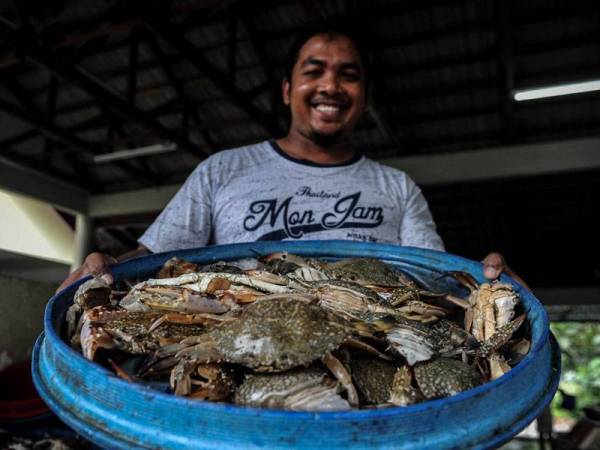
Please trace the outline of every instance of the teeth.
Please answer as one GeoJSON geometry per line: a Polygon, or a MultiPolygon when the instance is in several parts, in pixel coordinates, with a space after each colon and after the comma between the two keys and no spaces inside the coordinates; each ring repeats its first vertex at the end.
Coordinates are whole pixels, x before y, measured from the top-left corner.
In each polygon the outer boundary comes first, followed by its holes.
{"type": "Polygon", "coordinates": [[[340,108],[336,106],[330,105],[326,105],[320,104],[316,106],[316,109],[321,112],[338,112],[340,108]]]}

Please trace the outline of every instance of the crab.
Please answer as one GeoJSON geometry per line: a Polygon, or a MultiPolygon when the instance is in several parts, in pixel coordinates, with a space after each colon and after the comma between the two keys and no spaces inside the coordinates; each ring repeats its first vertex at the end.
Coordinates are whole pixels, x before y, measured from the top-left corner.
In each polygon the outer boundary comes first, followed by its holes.
{"type": "MultiPolygon", "coordinates": [[[[182,340],[181,346],[189,346],[178,351],[174,356],[178,359],[185,358],[193,360],[197,363],[224,362],[240,364],[257,372],[283,372],[297,367],[308,366],[320,359],[335,376],[347,392],[348,400],[352,405],[358,405],[358,397],[347,370],[331,352],[343,344],[356,342],[352,326],[341,318],[328,314],[321,308],[308,302],[290,298],[282,298],[277,300],[260,300],[247,306],[237,320],[225,323],[200,336],[182,340]]],[[[357,343],[363,350],[371,348],[373,354],[381,355],[378,351],[365,343],[357,343]]],[[[177,384],[185,381],[175,378],[173,382],[176,391],[177,384]]]]}
{"type": "Polygon", "coordinates": [[[399,314],[404,317],[430,322],[436,321],[438,317],[444,316],[449,309],[457,305],[466,308],[469,303],[446,294],[435,293],[420,289],[412,280],[391,265],[376,259],[349,259],[328,263],[285,253],[275,253],[264,258],[273,267],[279,268],[276,264],[285,265],[287,269],[278,271],[304,285],[309,293],[316,288],[320,303],[325,309],[336,310],[343,315],[362,320],[367,315],[399,314]],[[427,303],[432,300],[437,304],[427,303]]]}
{"type": "Polygon", "coordinates": [[[399,318],[387,323],[379,322],[377,325],[385,331],[386,339],[392,348],[406,359],[409,365],[413,366],[416,362],[426,361],[434,357],[445,353],[450,352],[463,343],[460,339],[453,336],[452,331],[444,329],[416,321],[399,318]]]}
{"type": "Polygon", "coordinates": [[[350,358],[348,365],[349,365],[353,381],[359,393],[361,400],[361,404],[378,405],[384,404],[389,400],[392,384],[397,368],[397,364],[376,358],[363,356],[350,358]]]}
{"type": "MultiPolygon", "coordinates": [[[[150,332],[150,327],[160,316],[154,313],[133,313],[120,308],[104,306],[98,306],[83,312],[80,332],[75,340],[74,344],[81,346],[84,357],[93,361],[99,348],[121,350],[133,354],[148,354],[167,344],[176,343],[187,337],[204,332],[204,327],[197,324],[193,326],[174,324],[165,325],[161,329],[150,332]]],[[[214,323],[207,320],[205,324],[210,325],[214,323]]]]}
{"type": "Polygon", "coordinates": [[[68,309],[66,314],[67,332],[68,339],[71,339],[79,328],[78,323],[83,312],[100,305],[110,305],[112,289],[102,278],[94,277],[80,285],[74,295],[73,304],[68,309]]]}
{"type": "Polygon", "coordinates": [[[419,388],[425,397],[429,399],[451,396],[475,387],[483,383],[482,378],[477,370],[467,364],[453,359],[440,357],[426,362],[422,362],[414,366],[414,374],[419,388]]]}
{"type": "Polygon", "coordinates": [[[470,290],[469,303],[470,308],[465,312],[465,329],[471,332],[475,338],[481,341],[488,339],[496,332],[496,328],[506,325],[514,316],[514,308],[519,302],[519,296],[514,290],[513,286],[509,284],[497,282],[480,284],[469,273],[463,272],[450,272],[449,274],[454,277],[462,284],[470,290]]]}
{"type": "Polygon", "coordinates": [[[324,280],[311,283],[311,289],[308,293],[314,293],[319,306],[326,310],[334,313],[350,320],[366,321],[373,317],[378,317],[390,315],[395,315],[396,311],[384,302],[375,292],[368,288],[357,283],[341,280],[324,280]]]}
{"type": "Polygon", "coordinates": [[[179,276],[188,273],[192,273],[198,271],[198,265],[182,259],[177,257],[172,257],[164,263],[157,275],[157,278],[171,278],[179,276]]]}
{"type": "Polygon", "coordinates": [[[201,272],[184,274],[178,277],[161,279],[150,279],[137,284],[122,301],[126,303],[136,303],[135,294],[149,289],[164,289],[173,288],[184,289],[198,293],[214,293],[218,291],[226,291],[242,287],[253,292],[268,294],[279,294],[290,293],[293,288],[305,291],[305,288],[287,277],[257,270],[249,270],[242,274],[222,272],[201,272]]]}
{"type": "Polygon", "coordinates": [[[180,360],[170,373],[171,380],[178,379],[185,380],[177,385],[174,393],[177,395],[185,395],[192,398],[215,401],[226,400],[234,390],[235,382],[232,372],[220,364],[209,363],[205,364],[199,364],[190,360],[180,360]]]}
{"type": "Polygon", "coordinates": [[[279,273],[283,273],[296,280],[309,282],[316,281],[341,279],[355,282],[362,285],[372,285],[390,287],[406,286],[417,289],[416,284],[401,272],[388,264],[376,259],[365,258],[355,259],[346,259],[330,263],[310,258],[305,258],[287,253],[274,253],[260,259],[267,262],[267,268],[271,268],[279,273]]]}
{"type": "Polygon", "coordinates": [[[314,366],[304,369],[298,369],[276,374],[253,374],[247,377],[235,392],[234,402],[239,405],[299,411],[348,411],[351,407],[347,400],[339,395],[337,383],[329,377],[325,371],[314,366]]]}
{"type": "Polygon", "coordinates": [[[154,310],[174,311],[192,313],[223,313],[229,310],[226,306],[213,296],[206,293],[200,293],[184,287],[178,286],[140,286],[142,287],[132,289],[120,302],[120,306],[132,312],[146,312],[154,310]]]}
{"type": "Polygon", "coordinates": [[[498,351],[510,338],[523,321],[524,317],[511,321],[515,313],[515,307],[520,301],[518,294],[510,284],[496,282],[479,284],[471,275],[465,272],[450,272],[455,278],[470,290],[469,302],[471,307],[465,311],[465,329],[471,333],[481,343],[482,347],[489,350],[480,351],[480,355],[487,358],[490,368],[490,379],[495,379],[507,372],[511,368],[498,351]]]}

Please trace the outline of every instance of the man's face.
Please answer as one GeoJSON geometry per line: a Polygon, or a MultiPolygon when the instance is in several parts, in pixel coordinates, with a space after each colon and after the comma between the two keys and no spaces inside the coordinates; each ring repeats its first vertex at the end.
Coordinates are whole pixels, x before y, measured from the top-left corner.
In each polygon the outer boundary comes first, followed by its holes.
{"type": "Polygon", "coordinates": [[[282,86],[284,103],[290,106],[292,120],[289,133],[295,132],[323,146],[331,145],[352,131],[366,107],[366,93],[364,69],[358,53],[351,39],[345,36],[319,34],[310,38],[302,47],[292,71],[291,81],[284,80],[282,86]]]}

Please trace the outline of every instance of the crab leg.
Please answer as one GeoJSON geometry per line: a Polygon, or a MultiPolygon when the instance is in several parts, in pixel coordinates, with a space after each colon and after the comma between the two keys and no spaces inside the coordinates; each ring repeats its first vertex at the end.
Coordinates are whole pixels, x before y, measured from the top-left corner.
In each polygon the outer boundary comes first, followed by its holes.
{"type": "Polygon", "coordinates": [[[505,343],[509,341],[513,334],[521,325],[525,319],[525,314],[522,314],[511,322],[498,329],[496,333],[484,342],[482,343],[477,352],[478,356],[486,357],[502,347],[505,343]]]}
{"type": "Polygon", "coordinates": [[[178,359],[173,356],[169,356],[162,359],[158,360],[153,355],[150,359],[145,362],[137,371],[137,376],[142,377],[152,374],[160,373],[175,366],[179,361],[178,359]]]}
{"type": "Polygon", "coordinates": [[[353,338],[349,338],[343,343],[354,348],[362,350],[379,357],[380,358],[388,361],[392,361],[394,359],[384,353],[383,353],[374,347],[362,341],[353,338]]]}
{"type": "Polygon", "coordinates": [[[172,323],[189,325],[200,324],[207,326],[215,325],[215,324],[227,321],[235,320],[235,318],[227,315],[199,314],[168,313],[162,316],[152,323],[148,330],[149,333],[151,333],[164,323],[172,323]]]}
{"type": "Polygon", "coordinates": [[[203,335],[183,339],[180,344],[185,345],[196,344],[180,350],[175,354],[175,358],[190,358],[200,363],[220,362],[223,358],[222,356],[215,347],[215,343],[208,335],[203,335]]]}
{"type": "Polygon", "coordinates": [[[195,370],[199,363],[194,360],[181,359],[178,363],[172,370],[170,376],[170,385],[176,395],[183,396],[188,395],[191,391],[191,373],[195,370]]]}
{"type": "Polygon", "coordinates": [[[470,273],[462,271],[451,271],[444,274],[446,276],[450,276],[456,279],[460,283],[467,288],[472,292],[478,290],[479,284],[477,281],[470,273]]]}
{"type": "Polygon", "coordinates": [[[335,377],[345,389],[347,393],[349,403],[353,406],[358,406],[359,404],[358,394],[352,382],[351,376],[341,362],[330,353],[328,353],[322,358],[323,362],[335,377]]]}
{"type": "Polygon", "coordinates": [[[216,278],[225,279],[233,283],[245,285],[269,293],[284,293],[290,291],[289,284],[290,280],[286,277],[274,275],[267,272],[254,272],[253,276],[245,274],[215,273],[211,272],[200,273],[184,274],[176,278],[158,279],[151,279],[137,285],[136,288],[139,289],[145,286],[179,286],[201,292],[206,292],[209,287],[212,280],[216,278]]]}
{"type": "Polygon", "coordinates": [[[134,377],[129,374],[113,361],[112,359],[108,359],[108,361],[115,372],[116,375],[120,378],[130,382],[136,381],[135,377],[134,377]]]}
{"type": "MultiPolygon", "coordinates": [[[[224,313],[229,309],[216,299],[197,294],[187,289],[178,289],[174,295],[170,293],[164,297],[165,292],[161,292],[161,296],[151,297],[147,299],[142,299],[141,302],[153,309],[159,309],[170,311],[177,311],[193,313],[224,313]]],[[[146,288],[143,290],[152,292],[155,288],[146,288]]],[[[161,286],[160,290],[165,290],[161,286]]]]}

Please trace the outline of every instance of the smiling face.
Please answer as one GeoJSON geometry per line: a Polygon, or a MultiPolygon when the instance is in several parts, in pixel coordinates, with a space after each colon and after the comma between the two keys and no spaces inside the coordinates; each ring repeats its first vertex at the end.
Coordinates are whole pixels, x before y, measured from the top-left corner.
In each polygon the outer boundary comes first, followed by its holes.
{"type": "Polygon", "coordinates": [[[359,55],[351,39],[342,35],[317,34],[309,39],[301,48],[291,74],[291,80],[284,80],[282,86],[284,103],[290,107],[292,119],[288,136],[299,135],[323,147],[331,146],[352,131],[366,108],[366,89],[364,69],[359,55]]]}

